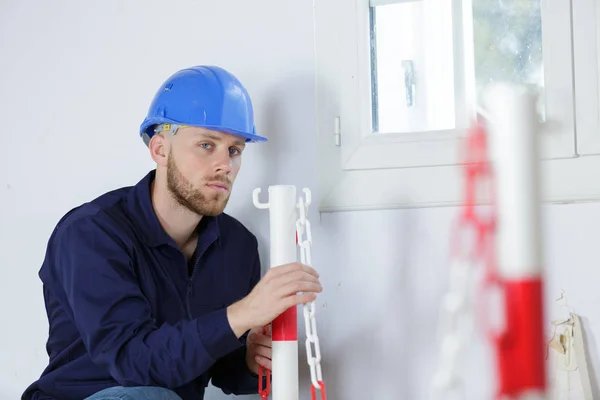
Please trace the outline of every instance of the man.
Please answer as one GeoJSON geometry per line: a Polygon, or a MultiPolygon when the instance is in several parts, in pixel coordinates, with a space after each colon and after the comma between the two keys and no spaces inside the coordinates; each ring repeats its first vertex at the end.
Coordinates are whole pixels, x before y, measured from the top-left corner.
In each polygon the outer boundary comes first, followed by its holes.
{"type": "Polygon", "coordinates": [[[256,237],[234,218],[224,213],[246,143],[267,141],[255,133],[252,103],[246,90],[233,75],[221,68],[210,66],[199,66],[175,72],[158,90],[140,132],[157,167],[133,187],[117,189],[70,211],[60,220],[51,236],[40,272],[50,329],[47,345],[49,364],[39,379],[26,390],[22,400],[93,400],[108,399],[147,400],[202,399],[209,380],[228,394],[250,394],[258,391],[257,373],[260,364],[270,370],[271,346],[270,336],[261,334],[262,328],[289,307],[313,301],[321,288],[317,273],[311,268],[295,263],[269,270],[261,280],[256,237]]]}

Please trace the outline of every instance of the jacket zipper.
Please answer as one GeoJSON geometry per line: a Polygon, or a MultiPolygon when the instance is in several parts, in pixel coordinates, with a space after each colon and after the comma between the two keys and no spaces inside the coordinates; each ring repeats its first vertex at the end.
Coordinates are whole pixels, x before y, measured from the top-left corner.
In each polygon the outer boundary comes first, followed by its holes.
{"type": "Polygon", "coordinates": [[[195,273],[197,267],[201,258],[206,251],[217,239],[213,239],[206,247],[202,253],[197,256],[194,266],[191,273],[187,289],[186,300],[186,307],[189,320],[192,320],[191,307],[190,303],[190,299],[193,293],[193,280],[195,273]]]}

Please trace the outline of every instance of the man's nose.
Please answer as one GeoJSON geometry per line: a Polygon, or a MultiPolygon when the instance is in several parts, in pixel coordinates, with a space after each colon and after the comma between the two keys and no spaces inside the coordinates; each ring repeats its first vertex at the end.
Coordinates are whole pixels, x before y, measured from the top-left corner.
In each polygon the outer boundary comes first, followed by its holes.
{"type": "Polygon", "coordinates": [[[232,165],[232,160],[229,153],[229,148],[224,150],[220,150],[214,153],[216,158],[215,161],[215,172],[227,174],[231,173],[232,165]]]}

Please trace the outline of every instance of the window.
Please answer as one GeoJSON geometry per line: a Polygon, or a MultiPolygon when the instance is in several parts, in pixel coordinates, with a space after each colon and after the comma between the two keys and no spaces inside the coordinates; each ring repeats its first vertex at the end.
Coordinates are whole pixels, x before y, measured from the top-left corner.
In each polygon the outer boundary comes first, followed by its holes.
{"type": "Polygon", "coordinates": [[[404,133],[455,129],[458,121],[466,119],[465,110],[457,106],[465,102],[461,97],[460,86],[462,68],[455,65],[453,42],[452,10],[450,1],[443,4],[425,0],[369,7],[370,25],[370,62],[372,109],[372,131],[380,133],[404,133]]]}
{"type": "Polygon", "coordinates": [[[554,178],[576,173],[574,166],[592,162],[579,156],[600,153],[600,136],[598,121],[598,79],[597,22],[593,0],[584,0],[573,5],[567,0],[548,1],[538,0],[333,0],[315,3],[315,44],[317,60],[317,78],[321,211],[328,211],[456,204],[460,199],[460,141],[477,111],[481,89],[487,82],[506,81],[531,85],[539,94],[539,117],[549,128],[542,140],[544,165],[548,170],[548,200],[589,200],[591,191],[582,185],[576,190],[565,178],[562,185],[554,178]]]}
{"type": "Polygon", "coordinates": [[[541,0],[501,2],[494,0],[472,0],[471,4],[462,4],[466,12],[461,19],[460,10],[449,1],[420,0],[374,6],[369,7],[370,27],[372,122],[372,131],[381,133],[430,131],[454,129],[467,124],[468,116],[465,106],[470,98],[478,99],[484,84],[497,81],[531,84],[541,93],[539,110],[542,118],[545,112],[543,95],[544,83],[541,0]],[[460,32],[461,25],[466,29],[455,45],[454,32],[460,32]]]}

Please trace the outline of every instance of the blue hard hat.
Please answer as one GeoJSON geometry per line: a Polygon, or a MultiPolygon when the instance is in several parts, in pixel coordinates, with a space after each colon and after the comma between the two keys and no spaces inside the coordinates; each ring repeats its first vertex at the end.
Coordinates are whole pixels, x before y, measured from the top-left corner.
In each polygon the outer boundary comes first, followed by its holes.
{"type": "Polygon", "coordinates": [[[251,99],[245,88],[235,76],[222,68],[214,66],[196,66],[178,71],[168,78],[158,90],[151,104],[146,117],[140,127],[140,134],[147,145],[155,132],[155,125],[167,124],[194,126],[228,133],[245,138],[247,142],[265,142],[267,138],[257,135],[255,129],[253,110],[251,99]]]}

